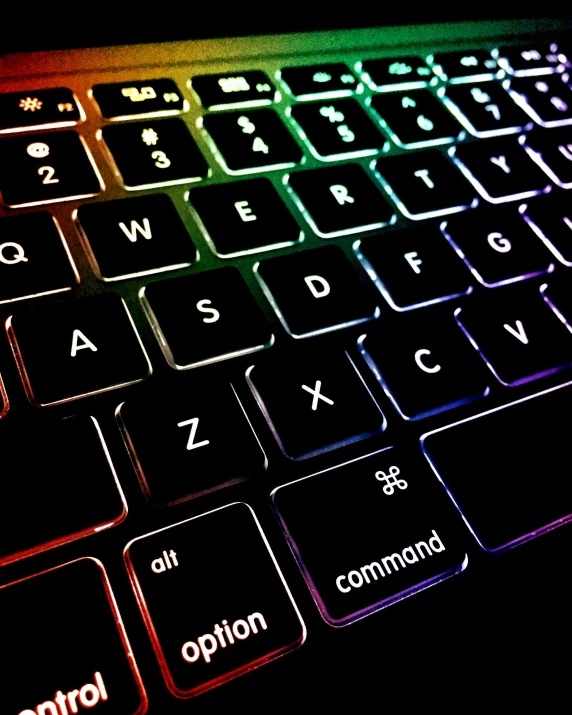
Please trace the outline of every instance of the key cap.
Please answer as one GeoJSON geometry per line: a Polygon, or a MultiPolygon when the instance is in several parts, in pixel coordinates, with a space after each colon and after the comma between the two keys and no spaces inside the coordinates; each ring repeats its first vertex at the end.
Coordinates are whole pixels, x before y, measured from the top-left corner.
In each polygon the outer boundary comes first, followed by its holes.
{"type": "Polygon", "coordinates": [[[424,223],[422,226],[405,229],[384,236],[382,240],[373,236],[361,240],[356,250],[358,256],[366,268],[368,273],[391,306],[396,310],[401,311],[447,300],[467,294],[471,291],[468,273],[457,255],[447,244],[437,226],[424,223]]]}
{"type": "Polygon", "coordinates": [[[73,126],[85,120],[85,114],[73,92],[66,88],[53,88],[0,94],[0,133],[9,133],[18,131],[73,126]]]}
{"type": "Polygon", "coordinates": [[[457,164],[482,197],[493,203],[502,203],[532,196],[550,191],[550,186],[545,175],[523,149],[515,136],[510,138],[494,138],[486,141],[454,147],[450,151],[451,156],[455,157],[457,164]]]}
{"type": "Polygon", "coordinates": [[[452,83],[474,82],[491,79],[498,73],[498,66],[496,61],[487,50],[478,49],[471,51],[441,52],[430,56],[427,60],[432,67],[434,72],[440,76],[443,80],[447,80],[452,83]]]}
{"type": "Polygon", "coordinates": [[[303,233],[269,180],[264,177],[218,185],[194,188],[189,193],[188,199],[210,247],[218,256],[227,258],[293,245],[303,239],[303,233]]]}
{"type": "Polygon", "coordinates": [[[145,287],[142,297],[144,305],[169,364],[179,370],[259,350],[272,345],[273,337],[270,329],[239,271],[233,267],[226,267],[216,270],[153,283],[145,287]]]}
{"type": "Polygon", "coordinates": [[[372,294],[338,246],[330,246],[263,261],[254,268],[268,298],[286,330],[295,337],[306,337],[370,320],[379,315],[379,309],[372,294]]]}
{"type": "Polygon", "coordinates": [[[149,188],[197,181],[209,175],[210,170],[183,120],[175,118],[136,123],[109,126],[103,127],[102,134],[124,186],[129,189],[149,188]]]}
{"type": "Polygon", "coordinates": [[[317,235],[327,238],[379,228],[395,221],[394,211],[385,200],[379,189],[363,168],[356,164],[347,164],[342,166],[336,166],[289,174],[287,186],[294,194],[294,199],[317,235]]]}
{"type": "Polygon", "coordinates": [[[474,191],[462,177],[456,167],[444,156],[436,150],[428,150],[412,154],[380,159],[376,163],[376,169],[385,181],[394,200],[403,214],[414,220],[453,213],[477,204],[474,191]]]}
{"type": "Polygon", "coordinates": [[[147,710],[147,698],[104,570],[100,562],[90,558],[83,558],[0,589],[0,609],[3,615],[3,644],[10,656],[3,665],[6,686],[3,693],[3,707],[7,713],[58,715],[62,713],[83,713],[92,709],[96,714],[141,715],[147,710]]]}
{"type": "Polygon", "coordinates": [[[462,128],[456,120],[444,106],[427,90],[417,90],[406,93],[383,94],[372,98],[371,105],[379,116],[382,125],[398,145],[407,148],[417,148],[453,142],[462,132],[462,128]]]}
{"type": "Polygon", "coordinates": [[[477,416],[424,436],[422,442],[426,455],[482,548],[488,551],[501,551],[517,545],[570,520],[572,509],[571,483],[567,476],[569,445],[568,421],[561,418],[569,409],[571,390],[566,387],[551,390],[477,416]]]}
{"type": "Polygon", "coordinates": [[[349,356],[341,352],[331,352],[322,355],[315,350],[305,353],[297,352],[293,359],[276,358],[250,367],[247,371],[248,382],[265,416],[280,447],[286,456],[292,459],[303,459],[365,438],[385,429],[386,423],[385,418],[366,387],[349,356]]]}
{"type": "Polygon", "coordinates": [[[168,689],[179,697],[191,697],[244,673],[292,650],[305,642],[306,629],[253,512],[246,504],[236,503],[132,540],[126,547],[125,555],[134,589],[140,595],[139,604],[153,633],[153,642],[168,689]],[[188,607],[192,590],[192,608],[188,607]]]}
{"type": "Polygon", "coordinates": [[[114,280],[190,266],[197,259],[197,251],[171,199],[165,193],[147,196],[88,204],[79,207],[77,214],[79,225],[95,260],[98,274],[105,280],[114,280]]]}
{"type": "Polygon", "coordinates": [[[468,303],[456,312],[458,321],[495,376],[503,385],[516,386],[561,370],[572,363],[572,335],[544,301],[537,290],[521,286],[497,291],[476,303],[468,303]]]}
{"type": "Polygon", "coordinates": [[[401,449],[380,451],[277,488],[272,494],[273,505],[294,555],[323,618],[331,625],[340,626],[350,623],[462,571],[467,564],[460,521],[448,503],[445,494],[416,449],[401,449]],[[315,516],[320,513],[320,529],[315,528],[315,516]]]}
{"type": "Polygon", "coordinates": [[[520,46],[500,47],[498,50],[498,64],[510,74],[521,76],[548,74],[555,72],[561,71],[562,63],[557,50],[557,45],[553,44],[539,44],[541,43],[530,46],[520,46]]]}
{"type": "Polygon", "coordinates": [[[553,192],[547,196],[529,202],[521,207],[525,219],[534,232],[561,263],[567,266],[572,266],[572,214],[567,196],[553,192]]]}
{"type": "Polygon", "coordinates": [[[372,121],[356,101],[352,99],[343,99],[335,101],[296,105],[291,108],[291,115],[300,128],[303,134],[313,146],[314,152],[318,158],[338,156],[338,158],[348,155],[365,155],[374,153],[384,145],[385,140],[372,121]]]}
{"type": "Polygon", "coordinates": [[[572,92],[564,81],[562,75],[558,74],[541,78],[535,77],[514,78],[510,82],[510,93],[518,104],[540,125],[546,127],[556,127],[572,123],[572,92]]]}
{"type": "Polygon", "coordinates": [[[572,292],[570,288],[570,278],[568,272],[557,272],[547,277],[547,282],[540,286],[541,293],[544,299],[554,312],[561,316],[565,323],[572,329],[572,292]]]}
{"type": "Polygon", "coordinates": [[[209,115],[202,118],[202,124],[212,141],[212,148],[226,172],[233,174],[241,174],[273,168],[274,169],[294,166],[302,160],[302,151],[275,112],[270,109],[209,115]]]}
{"type": "Polygon", "coordinates": [[[0,218],[0,302],[5,302],[70,290],[77,282],[78,278],[66,245],[56,220],[46,211],[0,218]]]}
{"type": "Polygon", "coordinates": [[[32,137],[13,137],[0,139],[0,189],[4,203],[12,207],[28,206],[66,200],[82,198],[98,194],[103,188],[103,184],[84,140],[74,130],[54,133],[37,134],[32,137]]]}
{"type": "Polygon", "coordinates": [[[13,350],[16,356],[28,398],[36,405],[54,404],[113,389],[142,380],[148,375],[150,366],[123,300],[117,294],[105,294],[15,314],[9,318],[6,325],[13,350]]]}
{"type": "Polygon", "coordinates": [[[24,432],[21,423],[9,422],[1,425],[0,442],[6,455],[14,455],[12,465],[6,462],[0,523],[0,564],[5,564],[112,527],[120,523],[127,516],[127,508],[97,422],[92,416],[70,417],[50,423],[27,423],[24,432]]]}
{"type": "Polygon", "coordinates": [[[402,89],[426,86],[433,77],[432,71],[425,61],[419,57],[411,56],[398,57],[368,60],[358,64],[357,68],[363,79],[372,89],[388,91],[395,89],[402,89]]]}
{"type": "Polygon", "coordinates": [[[119,406],[118,417],[125,440],[145,495],[153,504],[163,506],[180,502],[230,485],[260,474],[266,466],[265,456],[231,384],[217,383],[181,382],[178,375],[177,383],[133,396],[119,406]]]}
{"type": "Polygon", "coordinates": [[[327,63],[318,65],[289,67],[283,68],[279,74],[282,81],[286,86],[290,94],[298,99],[312,99],[316,97],[340,97],[352,95],[357,85],[357,80],[344,63],[327,63]]]}
{"type": "Polygon", "coordinates": [[[529,129],[532,125],[529,118],[513,100],[503,87],[495,82],[483,82],[476,86],[466,85],[456,85],[448,87],[444,99],[447,105],[463,125],[475,136],[484,137],[514,133],[519,131],[523,128],[529,129]]]}
{"type": "Polygon", "coordinates": [[[552,129],[548,131],[536,131],[525,134],[524,145],[531,156],[553,182],[566,189],[572,188],[572,132],[570,128],[565,127],[558,129],[552,129]]]}
{"type": "Polygon", "coordinates": [[[238,73],[203,75],[198,75],[191,78],[188,83],[204,107],[211,110],[223,108],[230,106],[259,106],[271,104],[275,99],[276,92],[265,72],[257,70],[238,73]]]}
{"type": "Polygon", "coordinates": [[[401,315],[399,321],[389,322],[381,329],[369,331],[358,340],[359,347],[370,368],[401,415],[408,420],[416,420],[472,401],[489,394],[488,377],[475,351],[456,323],[453,314],[422,311],[401,315]]]}
{"type": "Polygon", "coordinates": [[[95,85],[91,91],[92,95],[96,102],[103,117],[110,119],[127,119],[143,115],[156,117],[174,115],[188,110],[188,105],[173,79],[162,78],[148,80],[101,84],[95,85]]]}
{"type": "Polygon", "coordinates": [[[553,268],[549,254],[530,227],[522,218],[515,207],[496,208],[492,210],[485,208],[467,215],[455,216],[442,225],[444,233],[480,283],[490,288],[540,275],[547,272],[553,268]]]}

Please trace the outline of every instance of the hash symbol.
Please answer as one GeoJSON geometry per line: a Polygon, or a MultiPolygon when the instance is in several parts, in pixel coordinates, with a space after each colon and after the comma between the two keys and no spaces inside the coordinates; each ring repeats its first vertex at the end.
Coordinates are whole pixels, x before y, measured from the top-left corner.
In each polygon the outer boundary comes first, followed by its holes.
{"type": "Polygon", "coordinates": [[[41,109],[43,102],[35,98],[26,97],[21,99],[18,106],[25,111],[29,111],[33,112],[41,109]]]}
{"type": "Polygon", "coordinates": [[[395,466],[391,466],[389,469],[389,473],[387,476],[383,471],[379,471],[375,474],[375,478],[379,481],[386,482],[383,487],[383,492],[389,496],[393,495],[396,487],[401,490],[405,490],[408,486],[408,483],[403,479],[396,479],[400,472],[399,468],[395,466]]]}
{"type": "Polygon", "coordinates": [[[148,146],[156,145],[158,141],[158,135],[153,128],[145,128],[142,132],[141,137],[142,141],[148,146]]]}

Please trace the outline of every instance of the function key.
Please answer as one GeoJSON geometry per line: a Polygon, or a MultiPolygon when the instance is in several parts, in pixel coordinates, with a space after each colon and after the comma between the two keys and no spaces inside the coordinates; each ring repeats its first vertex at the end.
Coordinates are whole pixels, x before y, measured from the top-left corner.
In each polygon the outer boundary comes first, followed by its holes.
{"type": "Polygon", "coordinates": [[[499,65],[510,74],[522,76],[548,74],[563,70],[561,55],[558,52],[558,47],[554,44],[537,44],[532,46],[517,46],[501,47],[496,51],[499,65]]]}
{"type": "Polygon", "coordinates": [[[499,71],[497,62],[487,50],[478,49],[471,51],[443,52],[431,55],[428,59],[434,70],[443,80],[447,80],[452,83],[472,82],[492,79],[499,71]]]}
{"type": "Polygon", "coordinates": [[[204,108],[212,110],[224,108],[229,106],[234,107],[243,106],[247,107],[268,105],[274,102],[276,98],[276,91],[265,72],[257,70],[252,71],[225,74],[199,75],[189,80],[189,85],[198,97],[204,108]]]}
{"type": "Polygon", "coordinates": [[[54,88],[11,93],[0,94],[0,134],[35,129],[73,126],[85,120],[85,114],[73,92],[66,88],[54,88]]]}
{"type": "Polygon", "coordinates": [[[309,99],[326,96],[333,97],[349,96],[355,91],[357,84],[356,78],[349,70],[347,66],[341,63],[331,63],[318,65],[283,68],[280,72],[280,77],[290,93],[298,99],[309,99]]]}
{"type": "Polygon", "coordinates": [[[546,127],[555,127],[572,123],[572,91],[564,81],[560,74],[538,78],[519,77],[510,80],[510,91],[516,102],[540,125],[546,127]]]}
{"type": "Polygon", "coordinates": [[[419,87],[425,87],[434,76],[431,69],[425,61],[419,57],[413,56],[404,56],[389,58],[367,60],[358,65],[358,69],[361,73],[363,79],[372,89],[389,91],[395,89],[409,89],[419,87]]]}
{"type": "Polygon", "coordinates": [[[175,82],[170,79],[155,79],[141,81],[103,84],[95,85],[91,91],[103,117],[107,119],[126,119],[143,115],[152,116],[165,116],[178,114],[188,110],[188,103],[184,99],[175,82]]]}
{"type": "Polygon", "coordinates": [[[554,183],[565,189],[572,188],[572,131],[570,127],[558,129],[552,129],[548,131],[536,131],[528,133],[524,139],[524,145],[532,157],[546,173],[554,183]]]}
{"type": "Polygon", "coordinates": [[[31,137],[15,137],[0,139],[0,189],[4,203],[12,207],[27,206],[88,197],[98,194],[103,187],[99,174],[83,138],[73,131],[65,131],[54,133],[38,134],[31,137]]]}

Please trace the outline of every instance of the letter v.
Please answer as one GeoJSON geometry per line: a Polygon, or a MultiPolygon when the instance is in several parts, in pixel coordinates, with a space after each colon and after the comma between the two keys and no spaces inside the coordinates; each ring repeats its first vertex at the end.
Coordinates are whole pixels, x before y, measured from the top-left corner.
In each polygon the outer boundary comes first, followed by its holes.
{"type": "Polygon", "coordinates": [[[518,319],[516,322],[516,329],[511,326],[512,325],[504,324],[503,326],[507,331],[521,342],[526,345],[529,343],[528,338],[524,330],[522,322],[518,319]]]}

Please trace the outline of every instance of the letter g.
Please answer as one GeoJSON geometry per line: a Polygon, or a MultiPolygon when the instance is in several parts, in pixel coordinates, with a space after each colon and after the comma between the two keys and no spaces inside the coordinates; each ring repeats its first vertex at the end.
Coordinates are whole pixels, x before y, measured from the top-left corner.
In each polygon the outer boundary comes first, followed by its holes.
{"type": "Polygon", "coordinates": [[[336,585],[339,590],[343,593],[347,593],[351,591],[351,588],[343,588],[341,585],[341,581],[346,579],[346,576],[339,576],[336,580],[336,585]]]}

